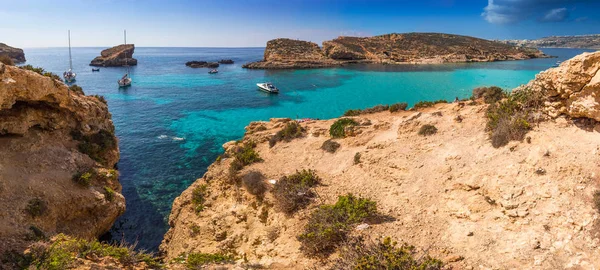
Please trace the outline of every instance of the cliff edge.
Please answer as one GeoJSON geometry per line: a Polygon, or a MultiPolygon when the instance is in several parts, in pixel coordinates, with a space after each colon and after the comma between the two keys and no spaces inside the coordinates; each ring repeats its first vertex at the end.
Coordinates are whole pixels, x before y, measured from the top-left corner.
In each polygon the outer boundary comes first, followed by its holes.
{"type": "Polygon", "coordinates": [[[133,54],[135,49],[134,44],[120,44],[122,45],[115,46],[101,51],[101,55],[97,57],[91,61],[90,66],[116,67],[129,65],[132,66],[137,65],[137,59],[133,58],[133,54]]]}
{"type": "MultiPolygon", "coordinates": [[[[530,126],[525,139],[497,148],[492,146],[488,128],[489,107],[511,105],[519,96],[512,96],[498,104],[489,105],[480,100],[422,106],[418,109],[374,112],[341,119],[295,122],[287,118],[249,124],[242,141],[225,143],[225,154],[210,166],[206,174],[195,182],[174,201],[169,221],[170,228],[161,246],[167,260],[200,254],[236,254],[238,262],[278,269],[336,268],[332,263],[349,249],[342,244],[352,236],[374,238],[387,237],[414,245],[416,252],[439,258],[451,269],[495,268],[534,269],[596,268],[600,266],[600,167],[600,124],[586,114],[583,127],[579,111],[564,110],[560,115],[539,117],[547,119],[530,126]],[[377,222],[362,219],[363,224],[340,225],[341,217],[333,217],[333,226],[341,226],[349,235],[340,235],[334,230],[317,231],[329,218],[322,214],[348,202],[348,197],[337,197],[349,193],[375,201],[378,213],[386,217],[377,222]],[[336,240],[344,247],[333,244],[333,255],[313,256],[315,236],[325,241],[336,240]],[[299,179],[289,193],[281,183],[290,183],[291,179],[299,179]],[[311,170],[319,178],[308,177],[304,169],[311,170]],[[290,202],[291,197],[303,199],[290,202]]],[[[548,99],[569,104],[569,95],[555,95],[550,89],[560,89],[560,93],[575,93],[582,89],[594,89],[590,96],[598,96],[597,75],[583,76],[600,64],[597,53],[578,56],[560,67],[540,74],[530,85],[546,85],[548,99]]],[[[546,102],[538,113],[543,114],[552,104],[546,102]]]]}
{"type": "Polygon", "coordinates": [[[86,239],[95,239],[108,230],[125,209],[125,203],[115,166],[119,158],[118,142],[114,134],[114,127],[106,103],[102,97],[84,95],[82,89],[76,86],[68,87],[60,81],[19,67],[9,66],[0,63],[0,206],[3,210],[0,214],[0,254],[13,251],[20,253],[31,242],[62,233],[86,239]]]}
{"type": "Polygon", "coordinates": [[[11,47],[3,43],[0,43],[0,56],[4,55],[9,57],[10,58],[16,63],[21,63],[26,61],[25,56],[25,55],[22,49],[11,47]]]}

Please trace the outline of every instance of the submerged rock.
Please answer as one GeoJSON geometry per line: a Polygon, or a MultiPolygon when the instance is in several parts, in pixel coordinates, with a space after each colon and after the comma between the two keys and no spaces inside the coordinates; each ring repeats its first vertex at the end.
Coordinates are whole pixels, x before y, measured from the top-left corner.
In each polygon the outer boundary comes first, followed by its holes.
{"type": "Polygon", "coordinates": [[[188,61],[190,62],[186,62],[186,66],[193,68],[215,68],[219,67],[219,63],[215,62],[197,61],[188,61]]]}
{"type": "Polygon", "coordinates": [[[134,44],[122,44],[102,51],[100,56],[97,57],[91,61],[90,66],[116,67],[128,65],[131,66],[137,65],[137,59],[133,58],[132,57],[135,49],[134,44]]]}
{"type": "Polygon", "coordinates": [[[125,198],[120,194],[121,186],[118,180],[118,173],[114,168],[119,158],[118,142],[114,134],[114,127],[106,103],[101,98],[84,95],[80,88],[74,87],[70,89],[61,81],[13,66],[7,66],[0,63],[0,206],[2,210],[0,221],[0,254],[10,250],[21,251],[28,243],[41,237],[62,233],[88,239],[96,238],[110,229],[114,222],[125,210],[125,198]]]}
{"type": "Polygon", "coordinates": [[[0,43],[0,56],[5,55],[12,59],[15,63],[21,63],[26,61],[24,53],[22,49],[12,47],[7,45],[3,43],[0,43]]]}

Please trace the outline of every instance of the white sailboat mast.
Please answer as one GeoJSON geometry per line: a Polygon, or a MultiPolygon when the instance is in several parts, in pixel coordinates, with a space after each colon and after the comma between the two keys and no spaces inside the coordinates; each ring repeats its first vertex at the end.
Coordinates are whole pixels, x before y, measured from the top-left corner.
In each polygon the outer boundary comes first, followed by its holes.
{"type": "Polygon", "coordinates": [[[70,70],[72,70],[73,69],[72,64],[71,46],[70,37],[70,30],[68,30],[68,36],[69,52],[69,58],[70,70]]]}

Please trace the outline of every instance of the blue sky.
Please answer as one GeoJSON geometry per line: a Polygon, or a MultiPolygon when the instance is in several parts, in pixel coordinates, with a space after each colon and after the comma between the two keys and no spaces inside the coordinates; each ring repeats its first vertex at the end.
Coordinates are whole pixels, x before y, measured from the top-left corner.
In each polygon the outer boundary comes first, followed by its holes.
{"type": "Polygon", "coordinates": [[[368,36],[396,32],[441,32],[467,35],[490,39],[530,39],[553,35],[600,34],[600,1],[594,0],[389,0],[189,0],[146,0],[65,0],[61,1],[39,0],[0,0],[0,41],[16,47],[66,47],[66,31],[71,29],[73,46],[107,46],[122,43],[122,29],[128,29],[128,41],[139,46],[240,47],[263,47],[268,40],[279,37],[287,37],[313,41],[318,43],[341,35],[368,36]]]}

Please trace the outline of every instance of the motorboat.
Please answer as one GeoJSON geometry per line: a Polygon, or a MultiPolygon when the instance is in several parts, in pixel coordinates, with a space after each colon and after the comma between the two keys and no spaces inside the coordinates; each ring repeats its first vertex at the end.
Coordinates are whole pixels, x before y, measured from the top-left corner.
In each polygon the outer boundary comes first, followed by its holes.
{"type": "Polygon", "coordinates": [[[269,93],[279,93],[279,89],[272,84],[273,83],[257,83],[258,88],[262,91],[269,93]]]}
{"type": "Polygon", "coordinates": [[[64,72],[63,75],[64,80],[68,83],[74,82],[76,79],[76,74],[73,70],[72,59],[71,52],[70,33],[70,29],[68,32],[69,56],[69,66],[70,66],[69,70],[64,72]]]}
{"type": "Polygon", "coordinates": [[[211,70],[207,73],[211,74],[215,74],[218,73],[218,70],[216,69],[212,69],[214,70],[211,70]]]}
{"type": "Polygon", "coordinates": [[[98,72],[101,70],[98,68],[92,68],[92,72],[98,72]]]}

